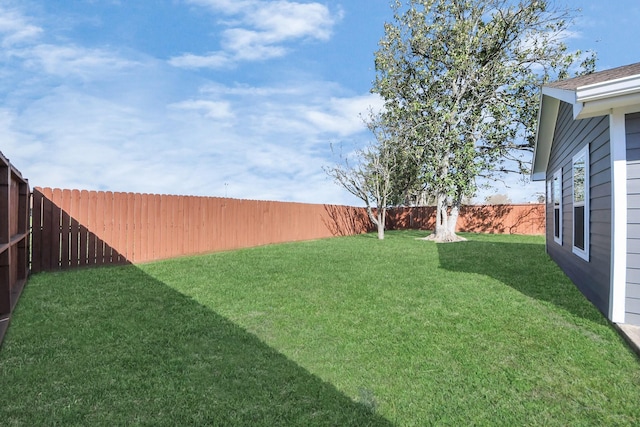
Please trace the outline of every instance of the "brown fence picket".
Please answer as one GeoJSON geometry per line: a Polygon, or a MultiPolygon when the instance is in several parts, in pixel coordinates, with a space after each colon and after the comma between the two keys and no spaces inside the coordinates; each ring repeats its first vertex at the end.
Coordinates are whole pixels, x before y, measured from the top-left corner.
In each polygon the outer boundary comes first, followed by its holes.
{"type": "Polygon", "coordinates": [[[79,243],[80,226],[77,219],[71,216],[71,212],[77,212],[79,208],[79,200],[80,192],[77,190],[72,190],[70,196],[69,210],[70,224],[70,267],[73,268],[78,266],[79,252],[80,254],[79,243]]]}
{"type": "Polygon", "coordinates": [[[53,263],[52,254],[55,250],[56,240],[54,235],[55,231],[54,227],[55,221],[55,211],[53,207],[53,203],[51,200],[51,194],[45,194],[43,191],[42,224],[42,244],[41,246],[42,250],[41,263],[44,270],[51,270],[58,267],[53,263]]]}
{"type": "Polygon", "coordinates": [[[113,234],[113,193],[109,191],[104,193],[104,204],[103,227],[104,225],[103,252],[104,256],[103,261],[106,264],[116,264],[113,259],[113,240],[112,242],[113,234]]]}
{"type": "Polygon", "coordinates": [[[41,262],[42,244],[42,211],[43,201],[42,203],[43,196],[41,192],[35,189],[32,194],[32,266],[31,266],[34,271],[41,271],[43,270],[41,262]]]}
{"type": "Polygon", "coordinates": [[[78,266],[85,266],[89,264],[88,231],[87,227],[88,221],[89,199],[89,192],[85,190],[80,191],[78,216],[79,228],[79,253],[78,266]]]}

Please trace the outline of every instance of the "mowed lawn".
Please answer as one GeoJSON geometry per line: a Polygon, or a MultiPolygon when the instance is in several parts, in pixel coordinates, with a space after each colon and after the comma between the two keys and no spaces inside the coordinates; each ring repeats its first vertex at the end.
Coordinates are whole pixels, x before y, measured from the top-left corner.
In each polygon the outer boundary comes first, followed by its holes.
{"type": "Polygon", "coordinates": [[[25,289],[0,352],[0,425],[61,425],[380,426],[473,425],[589,425],[640,425],[640,363],[616,332],[545,254],[543,237],[466,234],[468,242],[445,244],[416,240],[424,232],[390,232],[384,242],[367,235],[270,246],[163,261],[136,266],[112,267],[34,275],[25,289]]]}

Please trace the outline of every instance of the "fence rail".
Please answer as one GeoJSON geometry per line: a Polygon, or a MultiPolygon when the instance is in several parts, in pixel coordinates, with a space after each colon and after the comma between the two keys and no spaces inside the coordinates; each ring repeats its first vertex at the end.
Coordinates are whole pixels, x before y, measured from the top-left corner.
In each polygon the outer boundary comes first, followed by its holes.
{"type": "Polygon", "coordinates": [[[27,180],[23,178],[19,171],[0,153],[0,343],[4,336],[10,320],[11,314],[23,289],[28,275],[29,237],[29,186],[27,180]]]}

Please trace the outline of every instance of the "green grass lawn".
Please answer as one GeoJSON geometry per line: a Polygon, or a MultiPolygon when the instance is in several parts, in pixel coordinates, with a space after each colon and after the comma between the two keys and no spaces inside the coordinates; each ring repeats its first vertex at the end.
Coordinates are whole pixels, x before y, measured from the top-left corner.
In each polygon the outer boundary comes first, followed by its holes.
{"type": "Polygon", "coordinates": [[[545,253],[543,237],[466,234],[467,242],[444,244],[416,240],[423,232],[389,232],[385,241],[366,235],[278,245],[136,265],[34,275],[26,287],[0,352],[0,425],[265,425],[333,426],[520,425],[638,425],[640,421],[640,363],[604,318],[576,289],[545,253]]]}

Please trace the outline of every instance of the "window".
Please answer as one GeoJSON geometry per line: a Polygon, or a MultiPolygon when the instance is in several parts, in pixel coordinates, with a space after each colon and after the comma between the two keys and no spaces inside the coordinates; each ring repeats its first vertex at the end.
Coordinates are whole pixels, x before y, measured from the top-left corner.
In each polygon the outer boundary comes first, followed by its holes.
{"type": "Polygon", "coordinates": [[[552,184],[551,185],[552,195],[551,195],[554,213],[553,218],[554,241],[561,245],[562,243],[562,170],[560,169],[553,174],[552,184]]]}
{"type": "Polygon", "coordinates": [[[587,146],[574,156],[572,164],[573,186],[573,253],[588,261],[589,259],[589,152],[587,146]]]}

